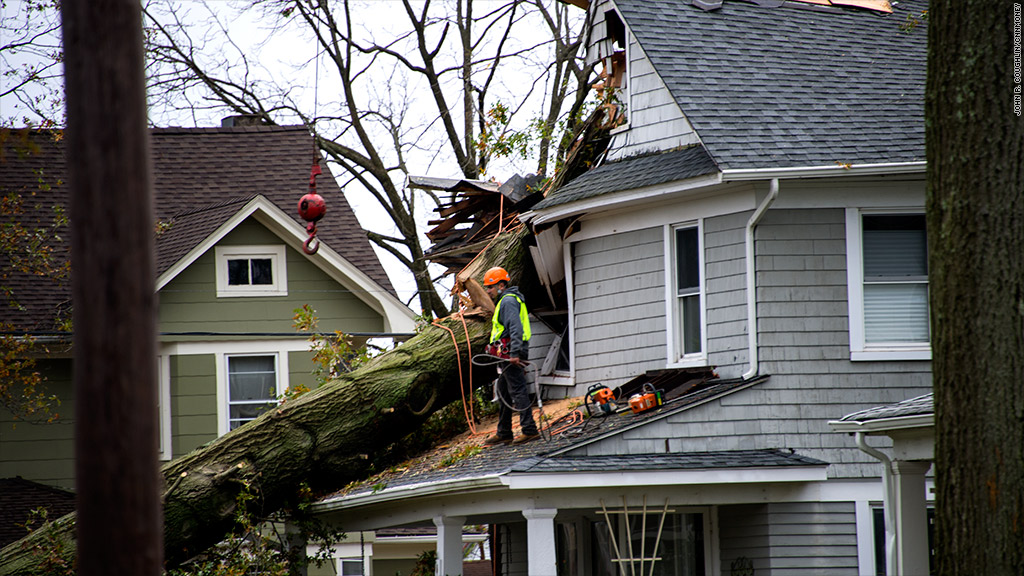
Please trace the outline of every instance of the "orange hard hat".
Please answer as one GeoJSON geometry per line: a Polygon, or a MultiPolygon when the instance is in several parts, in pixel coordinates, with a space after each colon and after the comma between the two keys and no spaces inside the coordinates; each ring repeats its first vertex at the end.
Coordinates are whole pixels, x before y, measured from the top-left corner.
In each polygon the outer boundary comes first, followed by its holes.
{"type": "Polygon", "coordinates": [[[500,267],[495,267],[490,269],[485,272],[483,286],[491,286],[501,281],[510,282],[511,280],[509,275],[506,270],[500,267]]]}

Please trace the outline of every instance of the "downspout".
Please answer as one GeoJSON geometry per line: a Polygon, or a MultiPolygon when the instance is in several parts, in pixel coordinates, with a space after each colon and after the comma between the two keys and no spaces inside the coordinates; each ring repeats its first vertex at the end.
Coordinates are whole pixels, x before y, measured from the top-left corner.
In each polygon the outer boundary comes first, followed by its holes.
{"type": "Polygon", "coordinates": [[[757,317],[757,304],[756,291],[754,229],[768,209],[775,201],[779,192],[779,178],[773,178],[770,182],[770,188],[769,193],[757,208],[747,223],[746,228],[745,246],[746,250],[746,267],[748,323],[748,354],[750,367],[748,371],[741,376],[745,381],[757,376],[759,371],[758,362],[757,317]]]}
{"type": "Polygon", "coordinates": [[[882,462],[883,466],[883,508],[886,537],[885,549],[886,557],[886,573],[896,576],[898,567],[897,556],[898,551],[897,544],[897,537],[894,514],[892,508],[894,503],[892,494],[893,484],[891,459],[884,453],[866,444],[866,435],[862,432],[855,432],[856,444],[860,450],[882,462]]]}

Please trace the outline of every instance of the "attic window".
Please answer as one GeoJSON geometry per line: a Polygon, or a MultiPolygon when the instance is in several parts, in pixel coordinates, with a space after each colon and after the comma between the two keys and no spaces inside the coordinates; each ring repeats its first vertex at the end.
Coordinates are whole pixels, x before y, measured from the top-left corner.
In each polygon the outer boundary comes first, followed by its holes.
{"type": "Polygon", "coordinates": [[[286,258],[284,246],[225,246],[215,248],[217,297],[240,297],[287,296],[286,258]]]}

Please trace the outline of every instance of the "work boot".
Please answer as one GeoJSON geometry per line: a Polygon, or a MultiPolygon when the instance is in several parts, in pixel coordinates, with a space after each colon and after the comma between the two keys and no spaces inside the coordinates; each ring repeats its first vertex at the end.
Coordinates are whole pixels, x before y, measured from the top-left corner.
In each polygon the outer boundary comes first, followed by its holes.
{"type": "Polygon", "coordinates": [[[503,436],[498,434],[494,434],[486,439],[484,442],[484,446],[495,446],[500,445],[512,443],[513,439],[511,436],[503,436]]]}
{"type": "Polygon", "coordinates": [[[532,433],[523,433],[512,442],[512,444],[517,445],[523,444],[534,440],[540,437],[540,434],[536,432],[532,433]]]}

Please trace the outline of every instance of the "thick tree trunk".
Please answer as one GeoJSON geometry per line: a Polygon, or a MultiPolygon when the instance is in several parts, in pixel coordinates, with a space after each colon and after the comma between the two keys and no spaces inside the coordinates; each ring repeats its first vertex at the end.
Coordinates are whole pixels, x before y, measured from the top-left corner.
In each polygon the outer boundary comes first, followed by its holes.
{"type": "MultiPolygon", "coordinates": [[[[394,350],[377,357],[357,370],[282,406],[163,467],[165,555],[168,567],[173,567],[220,541],[233,527],[236,498],[247,484],[268,515],[295,497],[302,482],[320,493],[330,492],[369,475],[375,453],[416,430],[436,410],[461,397],[459,369],[466,375],[471,366],[466,348],[466,330],[460,320],[451,317],[442,322],[452,330],[459,344],[457,355],[450,332],[432,325],[394,350]]],[[[74,515],[69,515],[0,551],[0,575],[30,574],[37,569],[42,559],[32,550],[54,538],[62,540],[73,556],[74,515]]],[[[478,279],[489,265],[504,265],[515,278],[521,277],[523,258],[519,233],[502,236],[472,265],[471,276],[478,279]]],[[[489,338],[490,319],[486,312],[466,318],[472,352],[479,353],[489,338]]],[[[474,381],[486,381],[482,372],[474,381]]]]}
{"type": "Polygon", "coordinates": [[[1014,109],[1015,93],[1019,99],[1021,84],[1014,76],[1014,57],[1020,65],[1020,3],[994,3],[981,0],[940,0],[933,3],[928,15],[929,47],[926,123],[933,366],[936,412],[937,549],[940,575],[1024,574],[1024,255],[1024,122],[1014,109]]]}

